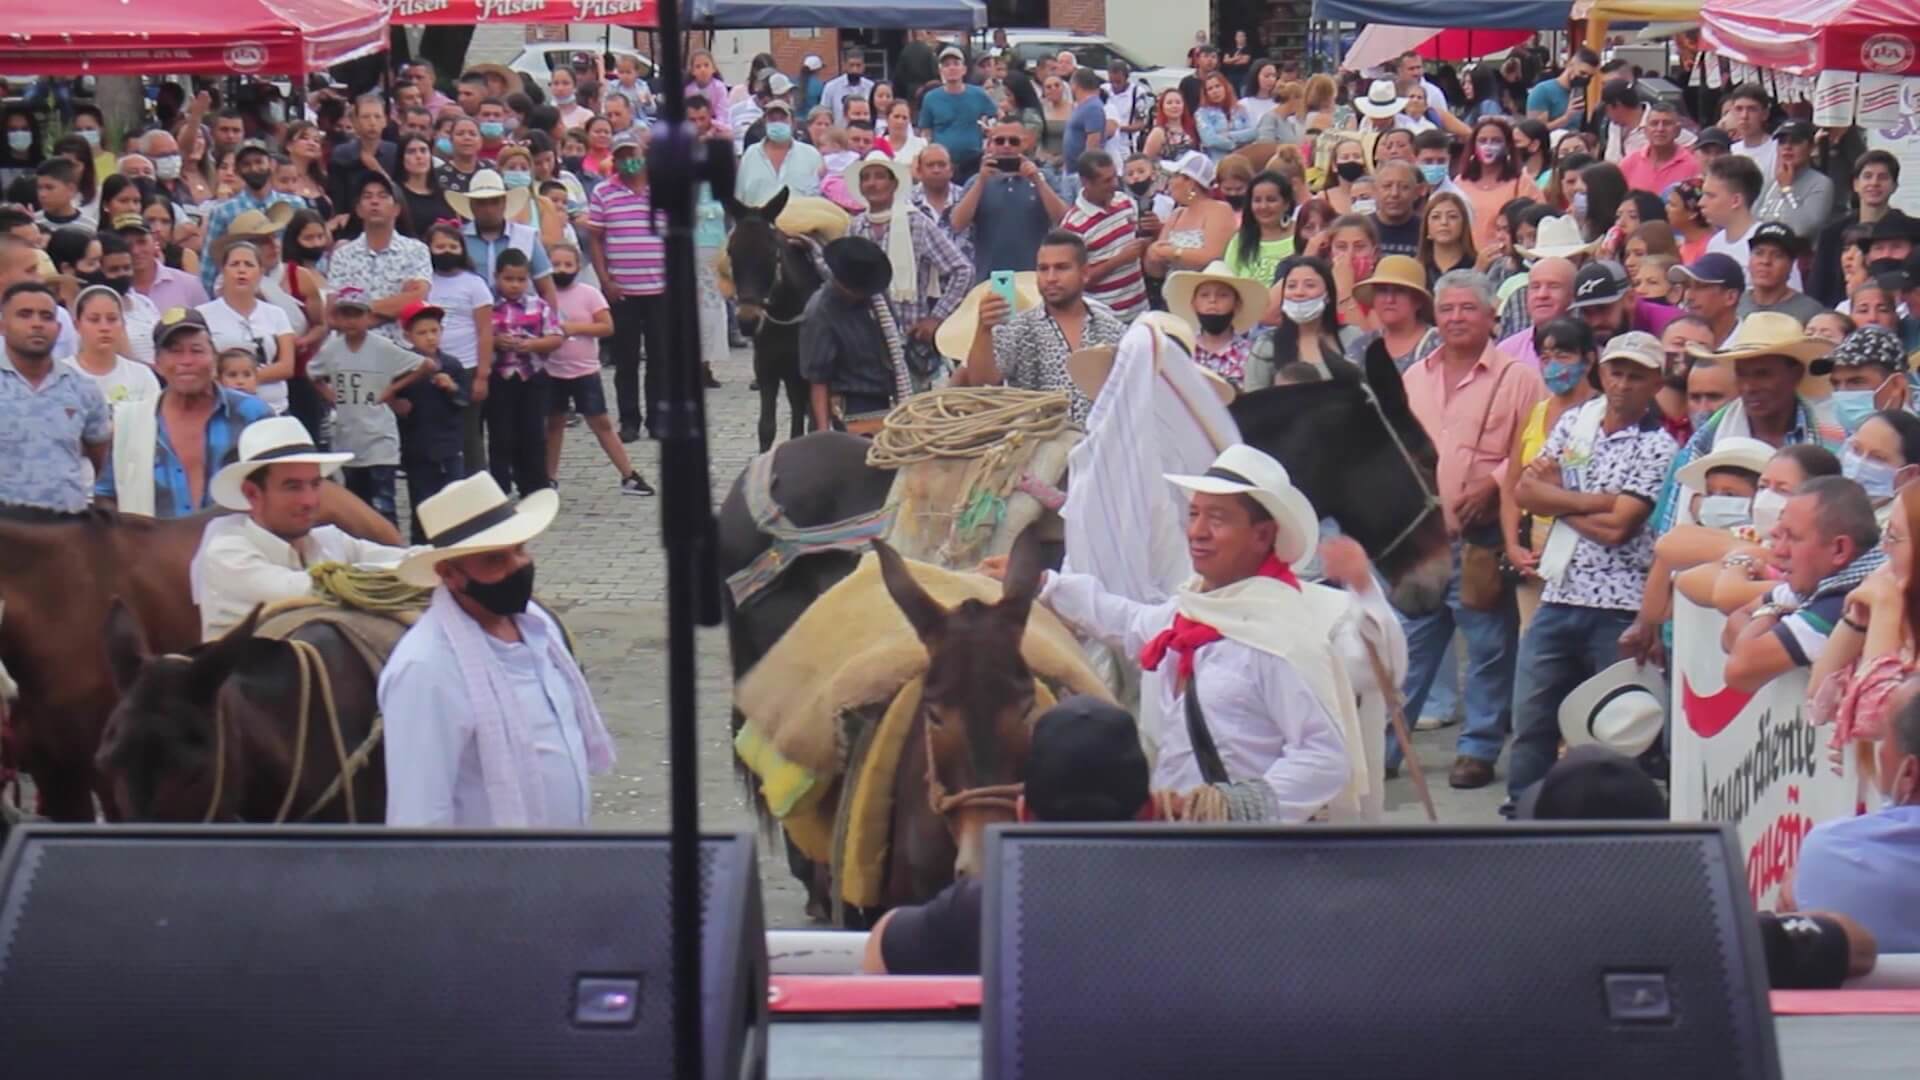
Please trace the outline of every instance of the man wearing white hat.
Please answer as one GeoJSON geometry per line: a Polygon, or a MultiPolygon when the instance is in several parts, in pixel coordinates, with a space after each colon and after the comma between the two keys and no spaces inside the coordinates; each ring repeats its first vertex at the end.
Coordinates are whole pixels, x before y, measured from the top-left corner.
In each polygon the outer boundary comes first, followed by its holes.
{"type": "Polygon", "coordinates": [[[446,192],[447,202],[464,221],[462,231],[467,253],[475,269],[488,281],[496,273],[498,256],[507,249],[517,250],[529,258],[531,276],[541,297],[550,305],[557,304],[550,260],[534,226],[510,220],[525,209],[532,194],[529,188],[508,189],[500,173],[490,169],[480,169],[471,179],[465,192],[446,192]]]}
{"type": "Polygon", "coordinates": [[[903,335],[908,364],[919,389],[929,384],[939,365],[933,342],[936,329],[959,306],[973,282],[973,263],[931,215],[922,211],[906,197],[911,181],[909,168],[876,149],[844,169],[847,190],[867,207],[848,224],[847,235],[868,238],[885,252],[892,271],[886,295],[898,333],[903,335]]]}
{"type": "Polygon", "coordinates": [[[238,459],[216,473],[209,488],[212,500],[219,506],[245,514],[218,518],[208,525],[191,566],[192,594],[200,609],[203,641],[215,640],[243,620],[254,607],[308,595],[312,589],[308,570],[319,563],[338,562],[359,565],[392,565],[409,551],[357,539],[334,526],[319,524],[326,478],[354,457],[351,453],[320,453],[304,426],[293,417],[274,417],[253,422],[240,433],[238,459]]]}
{"type": "MultiPolygon", "coordinates": [[[[1356,594],[1299,581],[1291,567],[1311,555],[1318,538],[1318,516],[1279,462],[1244,443],[1226,448],[1203,475],[1165,477],[1191,496],[1186,539],[1196,576],[1170,600],[1152,605],[1114,596],[1089,574],[1048,573],[1040,599],[1068,622],[1141,660],[1144,693],[1157,702],[1160,720],[1153,788],[1181,795],[1173,809],[1177,817],[1300,822],[1322,811],[1355,813],[1372,786],[1356,705],[1356,691],[1333,640],[1356,615],[1356,594]]],[[[1361,561],[1354,588],[1376,595],[1361,561]]],[[[995,575],[1004,565],[992,559],[982,570],[995,575]]]]}
{"type": "Polygon", "coordinates": [[[378,702],[386,723],[387,824],[398,826],[583,828],[591,814],[590,774],[607,773],[615,762],[611,739],[556,620],[531,602],[535,565],[526,545],[551,525],[557,513],[558,495],[545,488],[512,505],[487,472],[452,483],[417,508],[431,546],[408,557],[396,571],[403,581],[435,589],[428,610],[398,644],[379,681],[378,702]]]}

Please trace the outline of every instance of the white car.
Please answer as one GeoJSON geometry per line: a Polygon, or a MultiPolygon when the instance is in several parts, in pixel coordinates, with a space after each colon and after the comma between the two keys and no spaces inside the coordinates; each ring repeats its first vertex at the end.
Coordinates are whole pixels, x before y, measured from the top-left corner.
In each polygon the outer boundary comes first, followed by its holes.
{"type": "MultiPolygon", "coordinates": [[[[1052,29],[1006,30],[1007,43],[1015,58],[1026,63],[1030,70],[1041,58],[1050,60],[1063,51],[1071,51],[1082,67],[1092,68],[1104,77],[1111,62],[1117,59],[1127,64],[1135,82],[1145,84],[1155,95],[1169,88],[1177,88],[1182,80],[1193,73],[1192,68],[1156,66],[1131,55],[1105,35],[1052,29]]],[[[993,46],[990,32],[975,36],[973,54],[993,46]]]]}
{"type": "Polygon", "coordinates": [[[546,91],[552,71],[563,64],[570,65],[577,69],[592,70],[594,55],[610,51],[615,57],[632,56],[640,62],[642,76],[652,73],[654,65],[651,58],[630,48],[615,46],[606,49],[596,42],[545,42],[526,45],[507,67],[546,91]]]}

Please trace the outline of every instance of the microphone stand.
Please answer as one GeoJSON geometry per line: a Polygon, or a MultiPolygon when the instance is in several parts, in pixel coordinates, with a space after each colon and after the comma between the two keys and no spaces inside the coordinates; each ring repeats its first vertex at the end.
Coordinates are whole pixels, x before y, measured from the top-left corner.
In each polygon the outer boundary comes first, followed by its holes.
{"type": "Polygon", "coordinates": [[[721,194],[734,190],[734,163],[730,141],[698,139],[685,120],[680,0],[659,0],[657,20],[662,53],[658,70],[665,80],[663,122],[656,126],[646,153],[649,189],[656,231],[664,214],[667,282],[664,309],[664,356],[647,356],[647,364],[661,364],[658,400],[652,403],[651,434],[660,447],[660,504],[668,583],[668,711],[671,825],[670,859],[675,1076],[681,1080],[703,1080],[702,902],[697,774],[695,625],[718,626],[721,608],[715,551],[716,525],[711,503],[693,235],[696,193],[702,181],[721,194]]]}

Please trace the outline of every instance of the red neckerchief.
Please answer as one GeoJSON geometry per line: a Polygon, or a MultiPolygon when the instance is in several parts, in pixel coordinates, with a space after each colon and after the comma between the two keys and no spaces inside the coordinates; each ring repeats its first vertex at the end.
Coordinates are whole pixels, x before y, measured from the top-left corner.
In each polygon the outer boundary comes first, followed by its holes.
{"type": "MultiPolygon", "coordinates": [[[[1222,639],[1224,635],[1211,626],[1176,613],[1172,625],[1154,637],[1141,651],[1140,660],[1143,670],[1157,670],[1169,650],[1179,653],[1178,677],[1183,682],[1191,678],[1194,668],[1194,657],[1199,648],[1222,639]]],[[[1274,578],[1300,591],[1300,582],[1288,566],[1271,553],[1256,571],[1256,576],[1274,578]]]]}

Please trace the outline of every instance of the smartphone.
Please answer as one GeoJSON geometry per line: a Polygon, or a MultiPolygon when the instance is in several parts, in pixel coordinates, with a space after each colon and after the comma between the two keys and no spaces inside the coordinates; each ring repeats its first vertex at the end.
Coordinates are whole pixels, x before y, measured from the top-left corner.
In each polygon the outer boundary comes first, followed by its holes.
{"type": "Polygon", "coordinates": [[[990,283],[992,290],[1002,298],[1011,310],[1015,307],[1015,272],[1007,270],[997,270],[990,273],[990,283]]]}
{"type": "Polygon", "coordinates": [[[996,168],[1003,173],[1011,175],[1017,174],[1021,171],[1022,158],[1018,156],[1004,156],[995,158],[996,168]]]}

